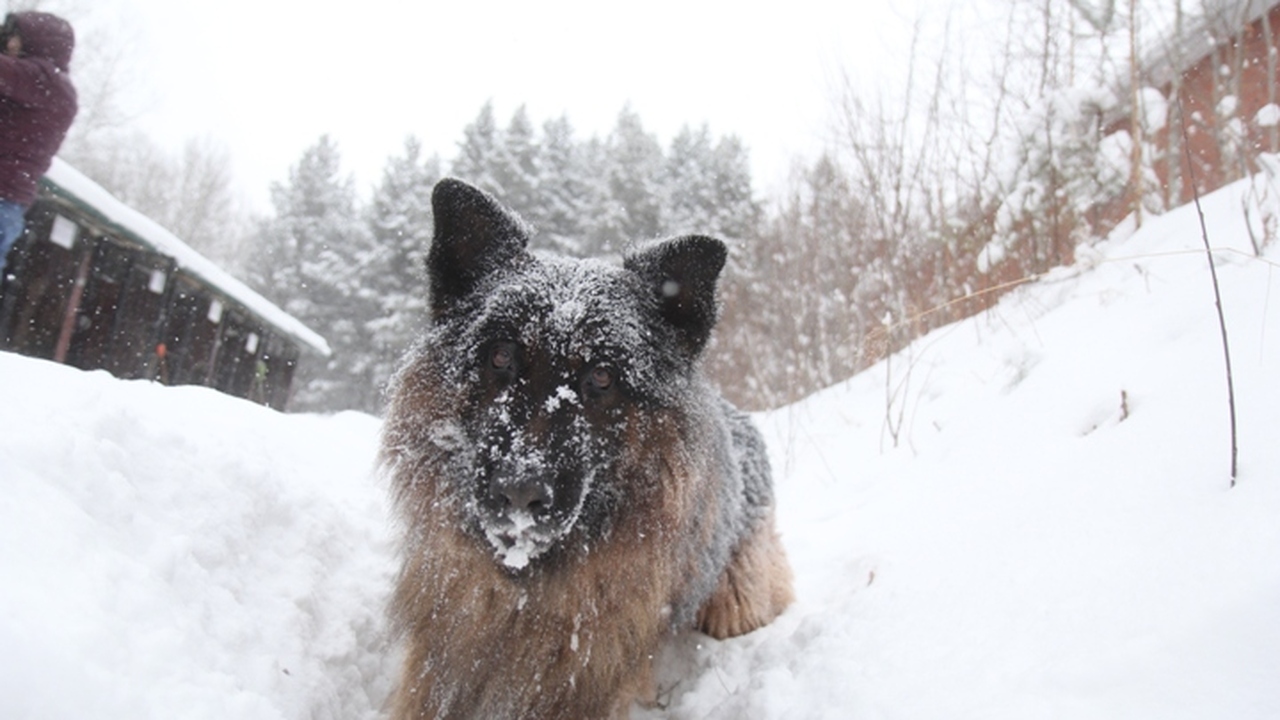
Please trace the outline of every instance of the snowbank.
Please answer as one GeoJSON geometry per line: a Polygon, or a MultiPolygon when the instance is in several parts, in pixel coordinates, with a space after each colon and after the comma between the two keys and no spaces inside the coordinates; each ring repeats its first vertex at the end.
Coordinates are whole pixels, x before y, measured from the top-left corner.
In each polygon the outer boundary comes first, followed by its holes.
{"type": "Polygon", "coordinates": [[[0,353],[0,417],[4,417],[0,452],[0,718],[371,718],[388,685],[381,599],[393,573],[381,490],[369,475],[378,421],[365,415],[288,416],[200,387],[167,388],[0,353]]]}
{"type": "MultiPolygon", "coordinates": [[[[1011,295],[988,313],[934,332],[892,360],[792,407],[762,416],[779,482],[779,521],[797,576],[798,602],[771,627],[724,643],[690,633],[660,659],[663,708],[635,711],[636,718],[1273,718],[1280,707],[1280,296],[1274,243],[1267,261],[1251,257],[1239,183],[1206,199],[1229,321],[1241,436],[1239,485],[1228,489],[1228,423],[1221,343],[1195,211],[1184,209],[1150,221],[1140,232],[1078,253],[1079,264],[1011,295]]],[[[356,718],[376,716],[395,666],[385,646],[382,608],[394,569],[382,485],[370,476],[378,423],[365,415],[286,416],[200,388],[167,388],[0,354],[0,640],[0,718],[356,718]]]]}

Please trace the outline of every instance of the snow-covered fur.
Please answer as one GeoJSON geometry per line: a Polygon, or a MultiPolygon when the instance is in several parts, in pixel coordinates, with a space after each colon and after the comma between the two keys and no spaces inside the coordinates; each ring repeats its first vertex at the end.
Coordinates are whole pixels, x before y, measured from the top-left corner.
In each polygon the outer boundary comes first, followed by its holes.
{"type": "Polygon", "coordinates": [[[531,255],[523,223],[483,192],[457,180],[444,180],[434,190],[435,235],[427,259],[433,323],[394,381],[381,452],[404,528],[403,563],[391,612],[405,644],[405,662],[392,710],[394,718],[625,718],[632,702],[652,699],[651,663],[661,643],[679,629],[696,628],[720,638],[746,633],[773,620],[792,601],[791,573],[775,531],[770,473],[760,435],[748,418],[720,398],[701,377],[699,359],[716,319],[715,285],[727,253],[721,241],[695,235],[647,244],[629,254],[621,265],[531,255]]]}

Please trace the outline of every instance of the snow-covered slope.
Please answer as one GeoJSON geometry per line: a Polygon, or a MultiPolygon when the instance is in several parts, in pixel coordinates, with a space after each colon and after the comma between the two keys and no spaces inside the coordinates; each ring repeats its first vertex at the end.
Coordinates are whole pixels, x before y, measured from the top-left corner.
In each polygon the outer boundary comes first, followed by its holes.
{"type": "MultiPolygon", "coordinates": [[[[1014,293],[984,315],[940,329],[895,358],[797,405],[759,417],[770,441],[779,490],[779,520],[797,576],[798,602],[775,625],[726,643],[689,633],[661,658],[662,708],[635,711],[636,718],[1267,718],[1280,716],[1280,295],[1276,243],[1266,259],[1251,258],[1240,201],[1247,185],[1236,185],[1205,199],[1211,235],[1218,257],[1234,362],[1240,433],[1240,482],[1230,490],[1228,417],[1221,341],[1194,209],[1155,218],[1135,234],[1083,252],[1080,263],[1014,293]]],[[[286,416],[199,388],[167,388],[0,355],[0,718],[355,718],[376,716],[394,667],[383,640],[382,607],[394,568],[382,484],[370,474],[378,422],[364,415],[286,416]]]]}
{"type": "Polygon", "coordinates": [[[1094,249],[1077,265],[1012,294],[984,315],[940,329],[897,357],[766,419],[780,489],[780,521],[798,578],[799,603],[779,623],[745,639],[721,644],[697,638],[672,660],[667,679],[679,682],[665,716],[676,718],[1280,718],[1280,276],[1275,243],[1266,259],[1252,258],[1241,202],[1248,185],[1239,183],[1204,200],[1217,260],[1234,366],[1240,452],[1239,485],[1229,490],[1230,440],[1223,350],[1198,220],[1191,206],[1152,220],[1137,233],[1094,249]]]}

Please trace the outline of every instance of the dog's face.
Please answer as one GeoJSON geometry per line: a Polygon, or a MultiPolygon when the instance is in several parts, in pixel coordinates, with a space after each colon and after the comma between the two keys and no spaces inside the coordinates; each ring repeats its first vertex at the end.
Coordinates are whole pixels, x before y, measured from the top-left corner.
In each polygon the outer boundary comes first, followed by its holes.
{"type": "Polygon", "coordinates": [[[634,404],[646,401],[644,373],[628,350],[644,345],[643,326],[636,321],[636,290],[622,273],[602,265],[539,261],[511,272],[487,289],[478,312],[468,317],[471,326],[460,349],[471,366],[463,381],[470,391],[463,412],[463,429],[475,449],[469,504],[476,525],[507,567],[518,569],[552,549],[578,527],[585,535],[604,530],[619,488],[599,479],[610,478],[634,404]]]}
{"type": "Polygon", "coordinates": [[[536,257],[526,251],[527,236],[521,224],[486,195],[456,180],[439,183],[433,196],[436,230],[428,258],[433,326],[424,351],[432,354],[451,382],[464,389],[456,419],[449,481],[469,532],[492,548],[495,558],[515,573],[551,561],[568,547],[576,547],[609,530],[611,518],[631,490],[619,465],[627,439],[648,416],[646,410],[680,403],[715,320],[714,284],[725,259],[724,244],[710,238],[687,237],[651,244],[628,256],[621,267],[600,262],[536,257]]]}

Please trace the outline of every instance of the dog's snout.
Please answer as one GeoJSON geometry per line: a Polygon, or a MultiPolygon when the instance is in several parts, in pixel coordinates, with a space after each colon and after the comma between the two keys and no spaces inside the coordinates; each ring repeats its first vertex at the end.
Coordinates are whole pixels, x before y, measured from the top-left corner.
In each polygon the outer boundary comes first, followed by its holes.
{"type": "Polygon", "coordinates": [[[553,498],[551,488],[547,483],[534,479],[509,482],[495,482],[491,488],[494,496],[508,511],[523,511],[535,516],[542,514],[550,508],[553,498]]]}

